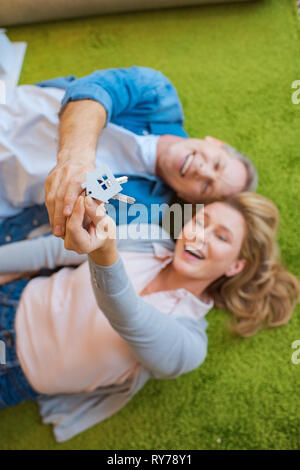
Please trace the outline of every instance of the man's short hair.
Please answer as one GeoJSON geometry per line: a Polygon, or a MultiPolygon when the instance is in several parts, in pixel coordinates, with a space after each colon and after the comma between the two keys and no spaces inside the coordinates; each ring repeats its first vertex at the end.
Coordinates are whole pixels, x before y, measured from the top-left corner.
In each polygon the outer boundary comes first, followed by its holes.
{"type": "Polygon", "coordinates": [[[253,192],[256,190],[258,183],[258,174],[256,169],[254,165],[250,159],[236,149],[231,146],[228,144],[224,144],[223,148],[234,158],[236,158],[242,162],[246,168],[247,174],[247,179],[244,189],[243,187],[243,191],[249,191],[253,192]]]}

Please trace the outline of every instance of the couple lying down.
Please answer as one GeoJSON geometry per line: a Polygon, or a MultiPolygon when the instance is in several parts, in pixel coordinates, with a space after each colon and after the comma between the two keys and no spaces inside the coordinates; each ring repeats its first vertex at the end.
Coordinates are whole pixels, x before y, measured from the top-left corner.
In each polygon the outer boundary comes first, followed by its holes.
{"type": "Polygon", "coordinates": [[[254,335],[260,328],[281,326],[289,321],[300,291],[298,280],[281,265],[275,240],[279,214],[273,203],[261,195],[247,192],[205,205],[204,215],[197,213],[193,219],[185,225],[175,244],[170,240],[158,243],[148,240],[135,241],[133,246],[118,252],[118,242],[113,235],[116,224],[92,198],[80,196],[66,225],[65,241],[49,235],[0,247],[1,261],[10,269],[15,270],[16,258],[27,271],[58,265],[80,263],[78,267],[65,267],[48,277],[38,276],[30,280],[22,279],[2,285],[1,328],[4,341],[11,341],[7,351],[8,368],[1,370],[0,409],[29,399],[38,400],[44,423],[54,423],[56,440],[63,441],[92,425],[106,418],[124,406],[149,378],[175,378],[200,366],[205,359],[207,350],[206,322],[205,315],[214,306],[223,308],[232,313],[233,323],[230,327],[240,336],[254,335]],[[89,227],[83,227],[84,213],[92,220],[89,227]],[[194,256],[194,251],[202,256],[194,256]]]}
{"type": "MultiPolygon", "coordinates": [[[[0,339],[6,346],[6,362],[0,366],[0,409],[28,400],[37,400],[44,423],[53,423],[56,441],[64,441],[120,410],[149,379],[174,378],[198,368],[205,359],[207,350],[206,315],[214,306],[226,309],[232,316],[231,329],[240,336],[251,336],[261,329],[284,325],[290,319],[300,293],[299,281],[281,264],[276,238],[279,216],[276,206],[264,196],[245,191],[210,201],[183,228],[177,240],[118,240],[114,221],[108,216],[102,205],[89,198],[77,197],[72,213],[66,218],[64,237],[42,236],[0,246],[1,272],[0,281],[0,339]],[[40,269],[62,267],[50,276],[39,275],[40,269]],[[22,269],[23,275],[13,273],[22,269]]],[[[19,224],[12,228],[21,232],[20,241],[28,235],[29,219],[39,221],[37,206],[33,206],[19,224]]],[[[3,220],[0,229],[1,240],[11,236],[11,217],[3,220]]],[[[196,173],[208,175],[203,169],[192,166],[186,175],[195,186],[199,178],[196,173]]],[[[175,175],[175,190],[188,191],[193,186],[175,175]]],[[[54,211],[49,198],[47,206],[50,222],[53,227],[54,211]]],[[[112,126],[106,132],[123,132],[120,146],[124,145],[124,132],[112,126]]],[[[169,142],[166,138],[163,143],[164,150],[169,142]]],[[[162,150],[159,161],[164,162],[162,150]]]]}

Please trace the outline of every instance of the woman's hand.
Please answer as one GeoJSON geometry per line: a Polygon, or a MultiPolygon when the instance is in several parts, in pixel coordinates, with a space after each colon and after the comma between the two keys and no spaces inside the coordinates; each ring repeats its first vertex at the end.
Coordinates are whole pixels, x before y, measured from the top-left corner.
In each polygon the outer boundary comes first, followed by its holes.
{"type": "Polygon", "coordinates": [[[67,219],[66,226],[66,232],[64,240],[64,245],[66,249],[75,251],[79,254],[90,254],[94,252],[99,253],[111,248],[113,243],[115,246],[116,230],[116,226],[114,221],[106,213],[103,202],[101,203],[97,202],[90,197],[79,196],[74,207],[72,215],[67,219]],[[89,224],[84,226],[84,216],[88,216],[91,221],[89,224]]]}

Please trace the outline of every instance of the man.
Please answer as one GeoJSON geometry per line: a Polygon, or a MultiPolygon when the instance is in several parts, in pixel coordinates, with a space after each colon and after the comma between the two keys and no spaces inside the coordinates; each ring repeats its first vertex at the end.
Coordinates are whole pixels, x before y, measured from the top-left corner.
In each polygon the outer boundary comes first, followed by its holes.
{"type": "Polygon", "coordinates": [[[45,189],[46,205],[54,235],[64,237],[66,218],[71,214],[76,199],[82,191],[81,184],[86,178],[86,172],[94,169],[100,161],[108,163],[114,173],[132,175],[133,186],[126,186],[126,194],[136,197],[137,201],[149,203],[158,195],[156,202],[168,202],[171,197],[170,187],[182,198],[189,202],[207,202],[219,196],[225,196],[245,190],[255,190],[257,177],[254,167],[247,158],[219,140],[209,137],[203,139],[189,139],[183,128],[183,116],[182,107],[175,88],[162,73],[146,67],[131,67],[96,71],[91,75],[76,80],[72,77],[50,80],[35,86],[19,86],[14,101],[0,108],[0,122],[4,123],[0,137],[0,216],[17,214],[24,207],[44,202],[41,186],[46,180],[45,189]],[[145,178],[136,196],[137,182],[134,178],[145,178]],[[162,179],[167,183],[161,191],[162,179]],[[150,180],[146,177],[145,173],[150,173],[150,180]],[[13,177],[16,185],[10,185],[13,177]],[[6,212],[1,209],[6,203],[6,212]]]}

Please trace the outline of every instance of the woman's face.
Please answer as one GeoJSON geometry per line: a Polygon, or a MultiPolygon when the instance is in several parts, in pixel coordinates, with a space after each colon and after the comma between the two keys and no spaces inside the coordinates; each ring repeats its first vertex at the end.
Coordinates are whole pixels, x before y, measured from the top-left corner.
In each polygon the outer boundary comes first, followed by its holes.
{"type": "Polygon", "coordinates": [[[238,259],[246,228],[245,220],[241,213],[224,202],[215,202],[205,206],[202,210],[198,212],[192,220],[184,226],[176,244],[173,263],[174,269],[180,274],[192,279],[196,279],[207,281],[208,285],[224,274],[229,277],[235,275],[243,269],[247,261],[238,259]],[[201,258],[195,257],[197,253],[201,258]]]}

